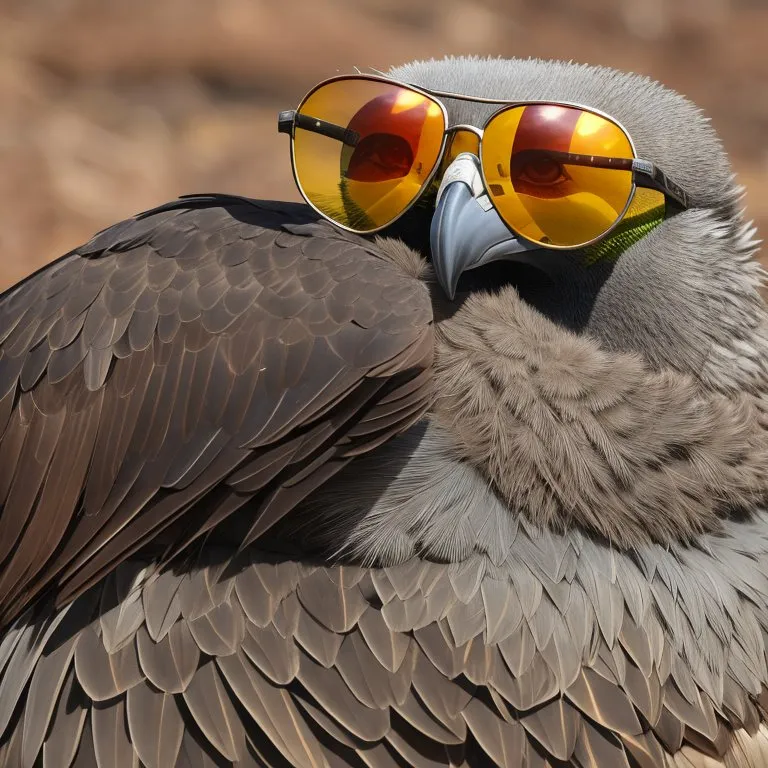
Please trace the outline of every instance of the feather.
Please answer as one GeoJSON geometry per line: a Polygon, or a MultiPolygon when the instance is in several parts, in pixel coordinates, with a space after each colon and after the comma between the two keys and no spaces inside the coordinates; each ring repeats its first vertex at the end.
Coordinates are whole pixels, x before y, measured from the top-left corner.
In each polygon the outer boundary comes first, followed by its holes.
{"type": "Polygon", "coordinates": [[[334,663],[343,639],[342,635],[333,633],[320,624],[307,612],[302,610],[299,615],[299,619],[296,630],[296,640],[304,650],[325,667],[330,668],[334,663]]]}
{"type": "Polygon", "coordinates": [[[181,615],[190,622],[203,616],[215,606],[203,569],[197,569],[189,573],[186,573],[180,582],[179,593],[181,615]]]}
{"type": "Polygon", "coordinates": [[[468,604],[456,601],[448,611],[446,616],[453,638],[458,646],[462,646],[470,640],[480,634],[485,628],[485,611],[482,596],[478,589],[468,604]]]}
{"type": "Polygon", "coordinates": [[[20,551],[19,538],[25,525],[31,526],[33,538],[44,536],[43,527],[48,522],[37,515],[35,503],[45,482],[58,440],[65,422],[65,411],[49,415],[40,411],[34,403],[30,403],[31,418],[18,459],[17,466],[23,468],[25,476],[22,483],[17,472],[10,486],[1,517],[8,535],[0,540],[0,561],[9,558],[0,576],[0,595],[10,594],[27,565],[15,554],[20,551]]]}
{"type": "Polygon", "coordinates": [[[413,558],[400,566],[385,568],[384,572],[395,593],[400,600],[406,600],[414,596],[420,589],[424,578],[426,574],[426,565],[420,558],[413,558]]]}
{"type": "Polygon", "coordinates": [[[573,754],[581,724],[581,719],[577,711],[562,698],[558,698],[533,712],[522,716],[520,722],[527,732],[532,734],[543,747],[555,758],[565,761],[569,760],[573,754]]]}
{"type": "Polygon", "coordinates": [[[390,632],[406,632],[411,630],[419,624],[427,609],[426,601],[422,595],[418,593],[404,601],[393,599],[382,606],[381,614],[390,632]]]}
{"type": "Polygon", "coordinates": [[[692,703],[688,702],[680,693],[676,686],[668,683],[664,689],[664,708],[688,727],[694,729],[710,740],[715,740],[718,730],[718,722],[712,704],[705,695],[701,695],[696,690],[696,700],[692,703]]]}
{"type": "Polygon", "coordinates": [[[623,687],[633,704],[649,723],[655,723],[660,715],[662,700],[662,691],[655,668],[651,670],[650,674],[646,675],[632,663],[627,662],[623,687]]]}
{"type": "Polygon", "coordinates": [[[0,765],[7,766],[12,766],[23,765],[22,748],[22,729],[18,728],[11,733],[9,738],[5,739],[0,744],[0,765]]]}
{"type": "Polygon", "coordinates": [[[511,585],[502,581],[485,578],[481,584],[481,589],[486,619],[486,631],[485,642],[489,645],[495,644],[509,637],[518,627],[522,618],[522,607],[511,585]]]}
{"type": "Polygon", "coordinates": [[[296,632],[301,611],[301,606],[295,593],[289,594],[289,596],[282,600],[275,611],[272,620],[273,625],[279,634],[285,639],[289,637],[293,638],[296,632]]]}
{"type": "Polygon", "coordinates": [[[47,733],[43,747],[43,763],[46,768],[70,765],[79,746],[89,704],[88,700],[82,689],[76,680],[74,668],[70,667],[60,693],[50,729],[47,733]]]}
{"type": "Polygon", "coordinates": [[[393,673],[397,671],[405,658],[411,642],[407,634],[390,630],[383,619],[381,612],[374,609],[369,609],[363,613],[358,622],[359,631],[380,664],[393,673]]]}
{"type": "Polygon", "coordinates": [[[274,683],[286,685],[295,678],[299,665],[299,652],[292,637],[282,637],[272,624],[262,629],[250,623],[246,625],[246,632],[241,648],[255,666],[259,668],[262,673],[274,683]]]}
{"type": "Polygon", "coordinates": [[[462,764],[463,745],[447,745],[426,739],[406,721],[396,717],[394,726],[387,736],[387,741],[401,757],[403,762],[407,765],[441,766],[462,764]]]}
{"type": "Polygon", "coordinates": [[[74,655],[77,680],[87,695],[95,701],[104,701],[114,697],[141,681],[143,677],[139,664],[135,643],[129,643],[113,654],[108,654],[92,625],[81,632],[74,655]]]}
{"type": "Polygon", "coordinates": [[[237,601],[218,604],[202,616],[189,622],[189,629],[195,641],[203,653],[217,657],[233,654],[242,643],[245,633],[245,623],[243,613],[237,601]]]}
{"type": "Polygon", "coordinates": [[[62,610],[50,620],[40,636],[34,623],[29,623],[19,632],[12,631],[13,640],[7,649],[11,658],[3,671],[0,681],[0,735],[4,732],[17,705],[24,689],[48,641],[66,616],[67,610],[62,610]]]}
{"type": "Polygon", "coordinates": [[[583,663],[582,653],[574,642],[569,630],[562,619],[558,619],[553,629],[552,635],[549,642],[539,650],[544,659],[554,672],[561,688],[566,689],[575,681],[579,674],[583,663]]]}
{"type": "MultiPolygon", "coordinates": [[[[631,768],[621,742],[609,732],[601,729],[586,719],[582,719],[581,729],[574,750],[574,757],[578,764],[582,768],[631,768]]],[[[663,765],[664,758],[660,755],[659,763],[653,763],[654,766],[663,765]]],[[[643,766],[643,768],[651,768],[651,766],[643,766]]]]}
{"type": "MultiPolygon", "coordinates": [[[[326,570],[320,568],[299,582],[298,596],[305,609],[330,630],[334,632],[347,632],[355,625],[368,606],[357,585],[347,586],[343,580],[338,584],[333,583],[329,578],[326,570]]],[[[344,569],[338,569],[343,573],[344,569]]]]}
{"type": "Polygon", "coordinates": [[[363,749],[357,750],[357,754],[364,765],[370,768],[401,768],[403,761],[393,747],[386,742],[382,742],[370,747],[363,749]]]}
{"type": "Polygon", "coordinates": [[[669,710],[663,707],[658,721],[654,724],[653,729],[654,733],[669,754],[674,754],[679,750],[683,742],[685,725],[669,710]]]}
{"type": "Polygon", "coordinates": [[[33,764],[42,746],[45,735],[50,725],[54,709],[67,675],[70,671],[75,649],[76,634],[50,651],[42,654],[36,666],[29,685],[29,690],[24,708],[24,716],[22,750],[22,764],[27,765],[33,764]]]}
{"type": "Polygon", "coordinates": [[[428,658],[431,664],[442,674],[450,679],[456,678],[462,670],[463,660],[461,651],[453,641],[449,633],[444,633],[439,623],[432,623],[418,629],[414,633],[414,637],[422,651],[428,658]]]}
{"type": "Polygon", "coordinates": [[[465,731],[466,725],[462,728],[458,723],[465,724],[463,719],[449,720],[450,727],[437,720],[413,692],[409,693],[404,702],[393,707],[394,711],[414,729],[419,733],[421,739],[427,738],[440,744],[461,744],[465,739],[466,735],[465,731]],[[459,731],[460,735],[456,735],[455,731],[459,731]]]}
{"type": "Polygon", "coordinates": [[[619,636],[619,640],[636,666],[641,670],[642,674],[646,676],[650,675],[653,660],[651,651],[650,642],[646,633],[643,629],[635,624],[634,624],[626,615],[619,636]]]}
{"type": "Polygon", "coordinates": [[[305,722],[322,746],[325,759],[332,765],[337,765],[345,768],[350,765],[364,765],[353,751],[357,749],[364,749],[370,746],[368,743],[356,738],[345,730],[312,701],[310,696],[296,696],[296,702],[299,706],[309,717],[305,717],[305,722]]]}
{"type": "Polygon", "coordinates": [[[154,642],[145,627],[141,627],[137,633],[136,640],[139,663],[142,671],[150,682],[160,690],[169,693],[182,693],[188,686],[198,666],[200,651],[185,621],[177,621],[159,643],[154,642]]]}
{"type": "Polygon", "coordinates": [[[95,757],[99,768],[138,768],[139,757],[134,751],[128,732],[128,725],[126,719],[125,700],[121,698],[113,702],[95,704],[91,710],[91,725],[95,757]]]}
{"type": "Polygon", "coordinates": [[[175,697],[171,694],[155,690],[145,683],[140,683],[127,691],[127,724],[131,742],[142,764],[148,768],[162,768],[175,765],[184,733],[184,726],[175,697]]]}
{"type": "Polygon", "coordinates": [[[547,596],[542,598],[536,611],[528,621],[529,626],[535,642],[538,648],[544,648],[549,642],[554,631],[556,619],[556,609],[547,596]]]}
{"type": "Polygon", "coordinates": [[[657,768],[657,766],[664,764],[666,756],[659,743],[650,732],[638,735],[624,735],[621,737],[627,753],[635,762],[639,768],[657,768]]]}
{"type": "Polygon", "coordinates": [[[372,569],[370,573],[372,582],[376,593],[382,604],[386,605],[393,600],[397,593],[393,585],[388,576],[387,569],[372,569]]]}
{"type": "Polygon", "coordinates": [[[348,731],[366,741],[375,741],[383,737],[389,726],[389,714],[387,710],[369,708],[363,704],[351,693],[343,679],[335,669],[327,669],[315,662],[305,654],[301,654],[298,678],[314,699],[348,731]]]}
{"type": "Polygon", "coordinates": [[[462,714],[475,738],[491,759],[499,766],[510,766],[522,764],[526,734],[518,722],[507,722],[492,711],[490,707],[477,698],[472,698],[462,712],[462,714]]]}
{"type": "Polygon", "coordinates": [[[217,662],[227,682],[242,704],[270,741],[283,754],[289,755],[298,766],[314,766],[322,764],[320,746],[298,711],[291,697],[285,690],[271,684],[250,664],[246,660],[240,652],[230,656],[224,657],[217,662]]]}
{"type": "Polygon", "coordinates": [[[144,621],[144,614],[141,589],[135,582],[140,582],[142,574],[124,564],[106,578],[102,589],[101,608],[99,621],[101,628],[101,635],[105,650],[111,655],[132,640],[138,628],[144,621]]]}
{"type": "Polygon", "coordinates": [[[213,661],[208,661],[199,667],[183,694],[183,698],[193,717],[195,722],[215,749],[228,760],[233,761],[240,759],[245,747],[245,735],[242,724],[213,661]]]}
{"type": "Polygon", "coordinates": [[[490,685],[518,710],[529,710],[539,706],[556,696],[560,691],[560,687],[554,673],[543,659],[537,655],[524,673],[518,677],[513,677],[503,664],[495,664],[492,680],[490,685]]]}
{"type": "Polygon", "coordinates": [[[448,570],[448,577],[456,595],[463,604],[468,604],[475,598],[480,588],[484,573],[484,562],[480,559],[472,559],[464,563],[452,564],[448,570]]]}
{"type": "Polygon", "coordinates": [[[565,695],[574,706],[597,723],[619,734],[634,736],[641,734],[643,730],[632,706],[626,698],[622,690],[599,675],[589,668],[584,668],[574,684],[568,688],[565,695]]]}
{"type": "MultiPolygon", "coordinates": [[[[515,678],[519,678],[528,670],[533,660],[536,649],[533,638],[527,623],[521,623],[517,630],[507,638],[499,643],[499,650],[509,670],[515,678]]],[[[501,669],[497,668],[499,674],[503,674],[501,669]]]]}
{"type": "Polygon", "coordinates": [[[476,636],[459,650],[463,658],[463,673],[469,682],[475,685],[486,686],[495,674],[495,665],[500,662],[496,648],[485,644],[480,636],[476,636]]]}
{"type": "Polygon", "coordinates": [[[178,594],[180,579],[169,570],[164,570],[144,585],[141,593],[144,610],[146,629],[152,639],[156,642],[162,641],[180,615],[180,603],[178,594]]]}
{"type": "Polygon", "coordinates": [[[84,768],[102,768],[98,763],[93,733],[92,720],[92,711],[86,717],[79,746],[75,758],[76,766],[84,768]]]}
{"type": "Polygon", "coordinates": [[[425,707],[431,715],[452,731],[456,735],[463,739],[466,735],[461,713],[472,697],[473,693],[472,688],[468,690],[457,682],[446,678],[432,665],[423,653],[417,651],[413,677],[413,688],[418,694],[425,707]]]}

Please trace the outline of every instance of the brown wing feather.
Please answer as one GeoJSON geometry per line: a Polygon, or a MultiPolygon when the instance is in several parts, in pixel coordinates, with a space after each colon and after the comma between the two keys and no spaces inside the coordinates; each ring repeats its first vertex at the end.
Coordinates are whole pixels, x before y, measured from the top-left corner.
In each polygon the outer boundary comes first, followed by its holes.
{"type": "Polygon", "coordinates": [[[289,232],[280,227],[309,221],[305,207],[216,197],[184,199],[113,227],[4,294],[0,306],[0,627],[44,591],[55,590],[58,605],[95,583],[136,550],[152,542],[156,553],[171,545],[158,537],[173,523],[175,542],[192,540],[249,502],[253,526],[243,537],[247,544],[355,455],[371,449],[419,418],[428,404],[432,350],[431,308],[426,287],[385,259],[375,246],[318,225],[289,232]]]}
{"type": "MultiPolygon", "coordinates": [[[[598,634],[577,649],[582,672],[569,686],[559,663],[549,667],[556,686],[542,686],[540,648],[530,657],[510,658],[487,633],[507,635],[516,623],[529,628],[545,601],[529,616],[503,618],[483,607],[480,632],[459,646],[445,618],[457,601],[457,567],[416,560],[397,567],[368,572],[347,566],[313,567],[290,561],[272,563],[253,550],[221,563],[221,553],[206,549],[198,566],[166,571],[163,592],[179,594],[180,607],[163,639],[154,640],[145,622],[133,630],[123,647],[111,655],[92,609],[112,589],[106,579],[68,606],[58,632],[43,632],[37,641],[21,641],[10,657],[15,669],[35,668],[30,678],[7,692],[5,723],[0,721],[0,765],[34,764],[41,753],[47,765],[59,751],[64,762],[76,751],[102,768],[119,764],[156,766],[229,765],[296,766],[390,766],[566,765],[600,768],[676,765],[722,764],[754,768],[764,765],[765,725],[743,728],[718,705],[712,731],[704,734],[713,708],[695,683],[696,704],[683,705],[674,674],[667,673],[659,695],[662,706],[642,718],[633,689],[616,681],[602,657],[621,658],[615,668],[634,664],[622,644],[598,634]],[[434,596],[434,621],[423,626],[420,616],[401,611],[401,629],[390,629],[381,613],[386,606],[434,596]],[[415,584],[404,598],[391,588],[415,584]],[[205,620],[206,635],[193,628],[205,620]]],[[[169,602],[146,575],[136,584],[141,602],[169,602]]],[[[597,627],[592,607],[572,601],[563,612],[584,612],[597,627]]],[[[511,581],[498,580],[492,590],[514,589],[511,581]]],[[[625,612],[622,634],[629,639],[632,623],[625,612]]],[[[490,594],[487,574],[475,589],[490,594]]],[[[742,710],[755,709],[756,703],[745,696],[742,710]]],[[[650,611],[644,626],[660,622],[650,611]]],[[[570,631],[560,622],[553,633],[570,631]]],[[[654,675],[660,662],[654,652],[654,675]]]]}

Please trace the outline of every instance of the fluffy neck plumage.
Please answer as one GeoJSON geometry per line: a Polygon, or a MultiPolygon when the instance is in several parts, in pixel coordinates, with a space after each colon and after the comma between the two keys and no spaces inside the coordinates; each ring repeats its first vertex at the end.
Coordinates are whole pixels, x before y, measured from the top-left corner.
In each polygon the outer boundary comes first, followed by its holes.
{"type": "Polygon", "coordinates": [[[723,516],[741,514],[768,497],[768,447],[765,402],[760,396],[743,392],[729,396],[704,389],[701,381],[668,368],[658,370],[638,354],[605,350],[595,338],[575,335],[557,326],[520,300],[512,288],[472,296],[453,317],[440,323],[436,353],[437,398],[433,417],[452,434],[458,454],[482,473],[511,508],[539,524],[559,531],[576,526],[598,534],[619,546],[634,546],[644,541],[690,540],[702,531],[717,531],[723,516]]]}

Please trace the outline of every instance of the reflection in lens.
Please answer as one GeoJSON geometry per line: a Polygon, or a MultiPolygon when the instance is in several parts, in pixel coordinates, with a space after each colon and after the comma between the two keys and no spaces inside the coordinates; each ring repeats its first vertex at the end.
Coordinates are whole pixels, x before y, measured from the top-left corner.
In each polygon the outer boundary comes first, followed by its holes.
{"type": "Polygon", "coordinates": [[[298,110],[301,115],[348,128],[355,141],[342,140],[304,127],[295,127],[294,156],[296,172],[301,187],[308,200],[323,213],[342,225],[361,232],[370,231],[385,225],[401,214],[420,193],[434,168],[440,151],[445,126],[442,110],[436,102],[418,92],[389,83],[361,78],[351,78],[329,82],[311,93],[298,110]]]}
{"type": "Polygon", "coordinates": [[[577,246],[591,241],[608,231],[621,216],[632,193],[632,175],[630,170],[594,167],[592,157],[632,159],[633,153],[629,139],[620,127],[606,118],[583,109],[552,104],[534,104],[509,108],[492,119],[485,130],[482,149],[484,173],[493,202],[506,222],[521,235],[534,242],[562,247],[577,246]]]}
{"type": "Polygon", "coordinates": [[[402,137],[390,134],[374,133],[362,138],[353,151],[346,164],[346,172],[342,161],[341,175],[348,179],[361,182],[376,182],[394,179],[402,179],[410,172],[414,158],[411,146],[402,137]]]}
{"type": "Polygon", "coordinates": [[[560,159],[546,150],[537,150],[531,149],[512,153],[510,160],[510,176],[513,187],[520,194],[525,194],[534,197],[547,198],[562,197],[567,193],[569,177],[560,159]]]}

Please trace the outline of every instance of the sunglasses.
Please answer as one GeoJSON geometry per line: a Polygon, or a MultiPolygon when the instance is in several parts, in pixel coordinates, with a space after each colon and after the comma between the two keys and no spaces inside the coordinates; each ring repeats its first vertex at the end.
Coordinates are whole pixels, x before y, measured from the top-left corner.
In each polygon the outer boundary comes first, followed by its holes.
{"type": "Polygon", "coordinates": [[[295,181],[302,196],[318,213],[347,231],[368,235],[389,226],[421,199],[460,150],[478,155],[486,196],[508,227],[517,235],[534,244],[549,248],[580,248],[606,237],[625,217],[639,189],[654,191],[653,198],[680,210],[689,207],[686,193],[651,162],[638,158],[630,135],[616,120],[594,109],[570,103],[542,101],[510,102],[432,91],[374,76],[352,75],[332,78],[312,88],[297,109],[279,113],[278,130],[291,136],[291,157],[295,181]],[[439,97],[501,105],[481,127],[466,125],[449,126],[447,109],[439,97]]]}

